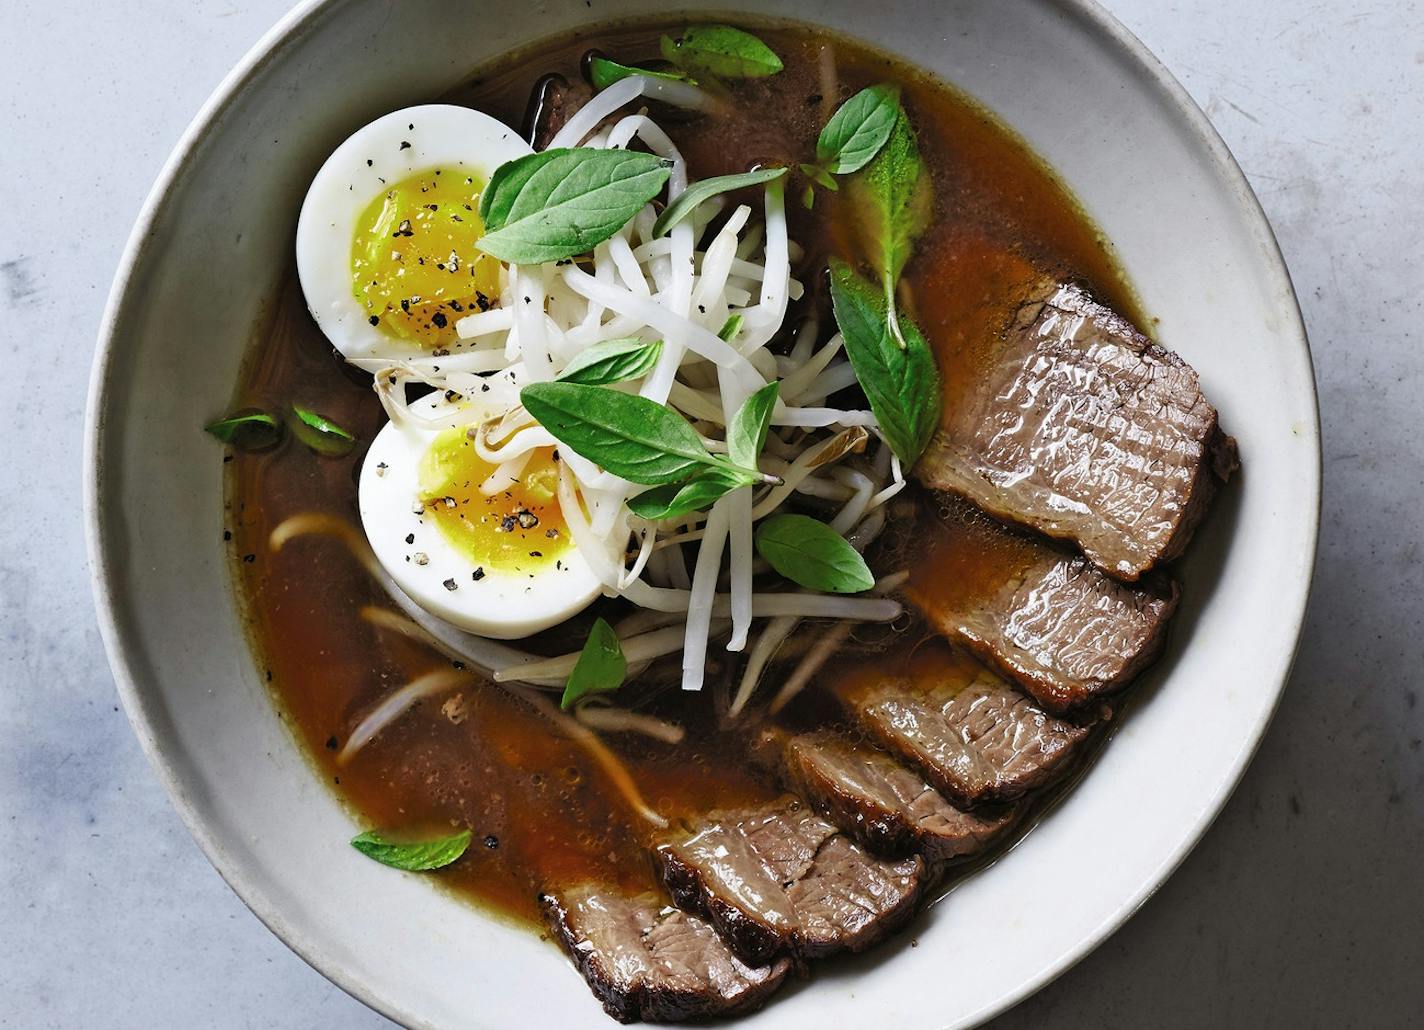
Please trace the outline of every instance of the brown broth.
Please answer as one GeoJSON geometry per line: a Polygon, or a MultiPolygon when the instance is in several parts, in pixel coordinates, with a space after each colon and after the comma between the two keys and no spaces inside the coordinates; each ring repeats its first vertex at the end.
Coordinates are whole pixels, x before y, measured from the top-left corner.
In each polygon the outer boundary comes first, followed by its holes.
{"type": "MultiPolygon", "coordinates": [[[[533,920],[538,889],[586,877],[633,887],[652,883],[643,848],[648,834],[579,747],[557,735],[538,713],[498,688],[474,679],[455,696],[464,713],[457,723],[444,712],[446,697],[420,704],[340,768],[336,752],[364,711],[393,689],[443,662],[423,647],[374,629],[358,616],[361,606],[389,604],[338,541],[301,538],[274,555],[265,545],[272,528],[291,514],[315,510],[357,522],[355,478],[365,450],[340,459],[322,458],[289,441],[272,452],[235,456],[228,490],[234,554],[257,648],[269,672],[274,698],[323,777],[366,826],[413,836],[468,826],[476,838],[466,857],[432,877],[463,895],[519,920],[533,920]]],[[[947,86],[839,38],[790,27],[756,29],[786,61],[783,74],[735,86],[738,115],[716,125],[683,116],[663,121],[699,177],[743,169],[755,161],[794,164],[813,155],[816,133],[836,101],[824,95],[817,68],[821,48],[834,47],[842,95],[888,77],[900,83],[936,186],[936,217],[906,271],[910,307],[939,355],[949,402],[972,382],[1026,281],[1042,271],[1080,280],[1131,318],[1137,311],[1107,244],[1048,169],[986,112],[947,86]]],[[[713,690],[689,696],[673,690],[649,700],[649,710],[687,725],[687,741],[675,748],[632,736],[609,738],[654,808],[674,819],[713,807],[773,797],[778,791],[744,759],[749,725],[721,731],[713,714],[713,690]]],[[[307,314],[294,273],[288,275],[238,393],[238,403],[282,407],[295,402],[319,410],[369,442],[385,419],[365,376],[345,370],[307,314]]],[[[592,45],[629,62],[655,57],[662,24],[604,30],[536,47],[471,80],[448,97],[520,126],[533,82],[549,71],[577,78],[579,56],[592,45]]],[[[792,234],[809,252],[799,273],[810,289],[801,307],[824,304],[821,274],[827,253],[844,247],[843,198],[821,191],[813,214],[801,209],[793,187],[788,205],[792,234]]],[[[968,588],[992,581],[1018,559],[1012,544],[952,522],[934,573],[968,588]]],[[[794,724],[836,717],[813,686],[788,712],[794,724]]],[[[914,669],[939,646],[894,648],[877,658],[878,667],[914,669]]],[[[872,646],[886,631],[859,633],[850,648],[872,646]]],[[[546,646],[565,650],[582,636],[556,634],[546,646]]],[[[857,664],[851,653],[826,668],[828,677],[857,664]]],[[[922,641],[922,625],[899,628],[922,641]]]]}

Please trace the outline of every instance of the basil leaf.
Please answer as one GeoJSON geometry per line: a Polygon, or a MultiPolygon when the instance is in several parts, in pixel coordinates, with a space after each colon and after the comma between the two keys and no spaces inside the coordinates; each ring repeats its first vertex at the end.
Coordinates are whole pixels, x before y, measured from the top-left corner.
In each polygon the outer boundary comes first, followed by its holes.
{"type": "Polygon", "coordinates": [[[555,382],[532,384],[520,391],[524,407],[558,440],[578,454],[618,476],[635,483],[654,486],[685,479],[704,466],[726,466],[707,451],[691,424],[668,408],[642,397],[599,386],[555,382]]]}
{"type": "Polygon", "coordinates": [[[609,624],[601,616],[595,622],[567,681],[560,705],[565,711],[583,697],[593,694],[610,692],[620,688],[626,675],[626,661],[619,639],[609,624]]]}
{"type": "Polygon", "coordinates": [[[561,148],[521,157],[496,169],[479,205],[486,231],[476,246],[504,262],[534,264],[561,260],[585,253],[617,232],[660,192],[670,175],[670,163],[652,154],[587,148],[561,148]]]}
{"type": "Polygon", "coordinates": [[[591,84],[598,90],[604,89],[616,82],[633,75],[644,76],[675,81],[688,81],[688,76],[678,72],[658,71],[626,65],[596,55],[590,57],[588,64],[588,73],[591,84]]]}
{"type": "Polygon", "coordinates": [[[826,168],[816,164],[802,163],[798,166],[801,172],[814,182],[832,191],[837,191],[839,187],[837,182],[826,168]]]}
{"type": "Polygon", "coordinates": [[[683,193],[664,210],[655,222],[652,231],[654,238],[662,235],[690,215],[697,206],[709,199],[720,194],[768,182],[781,177],[786,173],[786,168],[765,168],[747,172],[718,176],[691,183],[683,193]]]}
{"type": "Polygon", "coordinates": [[[695,25],[687,28],[676,38],[662,37],[660,46],[663,57],[688,73],[695,75],[701,74],[724,78],[753,78],[769,76],[783,70],[783,62],[764,42],[747,32],[725,25],[695,25]]]}
{"type": "Polygon", "coordinates": [[[818,161],[825,171],[836,174],[846,174],[858,171],[872,160],[888,140],[900,114],[900,88],[889,84],[879,84],[861,90],[838,108],[819,135],[816,148],[818,161]]]}
{"type": "Polygon", "coordinates": [[[340,457],[349,453],[355,446],[356,439],[350,432],[316,412],[294,405],[292,411],[295,418],[290,424],[294,435],[316,453],[331,457],[340,457]]]}
{"type": "Polygon", "coordinates": [[[652,488],[628,499],[627,506],[635,514],[650,521],[676,518],[707,507],[719,498],[732,490],[752,484],[755,480],[738,473],[721,469],[709,469],[682,483],[674,483],[652,488]]]}
{"type": "Polygon", "coordinates": [[[886,317],[897,346],[904,343],[894,305],[895,289],[914,242],[928,226],[932,211],[932,191],[929,174],[921,159],[913,130],[904,112],[900,109],[891,134],[877,156],[849,182],[849,191],[856,226],[887,299],[886,317]]]}
{"type": "Polygon", "coordinates": [[[779,391],[779,381],[774,380],[751,395],[740,407],[727,427],[726,438],[729,459],[737,465],[749,468],[755,468],[764,445],[779,391]]]}
{"type": "Polygon", "coordinates": [[[256,409],[243,409],[204,426],[204,430],[221,441],[247,451],[259,451],[276,445],[281,439],[283,431],[282,423],[270,413],[256,409]]]}
{"type": "Polygon", "coordinates": [[[897,346],[887,325],[887,303],[883,294],[839,259],[830,260],[830,280],[833,311],[856,377],[868,398],[882,432],[907,469],[917,460],[938,426],[942,402],[940,376],[932,351],[914,323],[903,317],[900,322],[906,346],[897,346]]]}
{"type": "Polygon", "coordinates": [[[587,385],[605,385],[637,378],[650,372],[657,363],[663,347],[662,341],[648,342],[638,338],[622,338],[593,344],[577,354],[558,378],[558,382],[569,382],[587,385]]]}
{"type": "Polygon", "coordinates": [[[759,524],[754,537],[756,550],[780,575],[808,589],[836,593],[854,593],[866,590],[874,585],[874,578],[861,555],[840,535],[823,522],[804,515],[783,514],[770,517],[759,524]]]}
{"type": "Polygon", "coordinates": [[[743,314],[737,313],[729,316],[718,332],[717,336],[725,342],[731,342],[740,333],[745,320],[743,314]]]}
{"type": "Polygon", "coordinates": [[[351,845],[365,855],[385,865],[408,871],[428,871],[449,865],[462,856],[468,848],[472,835],[469,829],[454,835],[420,843],[401,843],[393,841],[376,831],[364,832],[351,840],[351,845]]]}

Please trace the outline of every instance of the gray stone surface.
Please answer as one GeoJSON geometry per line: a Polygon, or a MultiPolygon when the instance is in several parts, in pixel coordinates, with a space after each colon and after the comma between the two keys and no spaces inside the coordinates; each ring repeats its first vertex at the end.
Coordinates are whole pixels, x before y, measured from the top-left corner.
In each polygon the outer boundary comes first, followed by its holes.
{"type": "MultiPolygon", "coordinates": [[[[1016,1027],[1405,1026],[1424,1024],[1424,749],[1423,451],[1419,431],[1424,381],[1424,4],[1114,0],[1114,11],[1158,53],[1204,107],[1244,166],[1281,238],[1312,336],[1325,421],[1325,507],[1316,591],[1296,675],[1260,753],[1222,817],[1175,878],[1096,954],[998,1024],[1016,1027]]],[[[91,614],[79,505],[81,414],[96,325],[121,247],[147,189],[184,125],[226,70],[284,10],[287,0],[180,0],[122,5],[64,0],[3,0],[0,108],[0,351],[9,362],[0,394],[0,833],[0,1027],[359,1027],[384,1023],[296,959],[251,916],[204,860],[166,801],[119,710],[91,614]]]]}

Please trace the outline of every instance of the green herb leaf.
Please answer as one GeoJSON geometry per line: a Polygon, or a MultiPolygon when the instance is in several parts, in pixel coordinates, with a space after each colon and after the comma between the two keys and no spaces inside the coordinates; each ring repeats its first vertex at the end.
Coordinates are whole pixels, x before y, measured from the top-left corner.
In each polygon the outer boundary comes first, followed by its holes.
{"type": "Polygon", "coordinates": [[[588,148],[560,148],[522,157],[497,168],[482,198],[479,210],[487,232],[477,241],[478,248],[503,261],[520,264],[536,264],[566,259],[586,252],[613,235],[662,190],[670,173],[670,164],[653,154],[588,148]]]}
{"type": "Polygon", "coordinates": [[[856,274],[845,262],[832,258],[830,265],[830,281],[834,314],[856,377],[868,398],[882,432],[907,469],[917,460],[938,426],[942,402],[940,379],[933,353],[917,327],[908,318],[900,320],[905,345],[901,348],[891,336],[887,321],[887,299],[877,288],[856,274]]]}
{"type": "Polygon", "coordinates": [[[687,28],[677,38],[661,37],[661,51],[663,57],[688,73],[733,79],[765,77],[783,71],[783,62],[763,41],[745,31],[724,25],[695,25],[687,28]]]}
{"type": "Polygon", "coordinates": [[[654,224],[652,232],[654,238],[662,235],[690,215],[697,206],[709,199],[720,194],[768,182],[781,177],[786,173],[786,168],[766,168],[747,172],[713,177],[692,182],[685,191],[663,211],[654,224]]]}
{"type": "Polygon", "coordinates": [[[663,348],[662,340],[649,342],[638,338],[622,338],[593,344],[577,354],[558,378],[558,382],[569,382],[587,385],[605,385],[634,379],[647,374],[656,365],[663,348]]]}
{"type": "Polygon", "coordinates": [[[740,332],[744,323],[744,315],[737,313],[729,316],[717,333],[718,337],[725,342],[731,342],[740,332]]]}
{"type": "Polygon", "coordinates": [[[709,454],[691,424],[668,408],[642,397],[599,386],[554,382],[524,386],[520,397],[526,409],[563,445],[614,474],[638,484],[654,486],[686,479],[704,466],[725,466],[725,462],[709,454]]]}
{"type": "Polygon", "coordinates": [[[691,512],[704,509],[730,491],[757,482],[754,478],[738,472],[720,469],[709,469],[697,474],[685,482],[659,486],[635,495],[626,502],[631,511],[642,518],[654,521],[681,517],[691,512]]]}
{"type": "Polygon", "coordinates": [[[889,84],[879,84],[862,90],[849,99],[834,113],[817,139],[817,157],[821,166],[831,174],[848,174],[860,170],[874,158],[890,137],[900,115],[899,88],[889,84]]]}
{"type": "Polygon", "coordinates": [[[600,56],[592,56],[588,63],[588,76],[595,89],[601,90],[624,78],[635,75],[677,81],[688,81],[688,76],[679,72],[659,71],[625,65],[600,56]]]}
{"type": "Polygon", "coordinates": [[[840,535],[823,522],[804,515],[783,514],[770,517],[759,524],[754,537],[756,550],[780,575],[808,589],[836,593],[858,593],[874,586],[874,578],[861,555],[840,535]]]}
{"type": "Polygon", "coordinates": [[[243,409],[205,426],[205,430],[221,441],[247,451],[258,451],[272,447],[281,440],[283,431],[282,423],[270,413],[256,409],[243,409]]]}
{"type": "Polygon", "coordinates": [[[420,843],[398,843],[375,831],[364,832],[351,840],[351,845],[368,857],[388,866],[409,871],[426,871],[441,868],[454,862],[464,854],[472,838],[472,831],[466,830],[454,835],[420,843]]]}
{"type": "Polygon", "coordinates": [[[904,344],[894,304],[895,289],[914,242],[929,225],[933,201],[929,174],[920,156],[914,132],[904,111],[900,109],[891,134],[876,157],[849,181],[849,192],[857,230],[887,299],[886,316],[896,345],[904,344]]]}
{"type": "Polygon", "coordinates": [[[732,462],[745,468],[755,468],[764,445],[779,391],[779,381],[773,381],[752,394],[740,407],[727,427],[726,436],[728,455],[732,462]]]}
{"type": "Polygon", "coordinates": [[[355,446],[356,438],[348,431],[320,414],[299,406],[293,406],[292,412],[295,417],[290,424],[295,436],[316,453],[331,457],[340,457],[349,453],[355,446]]]}
{"type": "Polygon", "coordinates": [[[619,689],[626,675],[626,662],[619,639],[609,624],[601,617],[596,620],[582,649],[576,664],[567,681],[560,705],[565,711],[582,698],[592,694],[609,692],[619,689]]]}

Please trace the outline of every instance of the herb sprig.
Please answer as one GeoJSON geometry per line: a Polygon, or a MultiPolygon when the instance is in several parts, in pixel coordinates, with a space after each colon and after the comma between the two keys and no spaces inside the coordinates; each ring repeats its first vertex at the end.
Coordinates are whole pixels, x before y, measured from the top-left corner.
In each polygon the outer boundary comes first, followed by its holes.
{"type": "Polygon", "coordinates": [[[830,264],[830,286],[835,319],[843,337],[845,349],[857,379],[868,398],[882,432],[894,452],[907,468],[917,460],[937,428],[942,402],[940,379],[934,356],[927,342],[912,321],[901,316],[902,346],[892,338],[888,320],[886,296],[844,262],[833,258],[830,264]]]}
{"type": "Polygon", "coordinates": [[[688,75],[678,71],[655,70],[623,64],[593,52],[588,59],[587,67],[589,80],[595,89],[602,90],[622,79],[635,75],[674,81],[692,81],[688,75]]]}
{"type": "Polygon", "coordinates": [[[834,593],[855,593],[870,589],[874,584],[874,578],[863,557],[842,536],[825,523],[805,515],[782,514],[770,517],[759,524],[754,537],[756,550],[780,575],[808,589],[834,593]]]}
{"type": "Polygon", "coordinates": [[[593,694],[613,692],[623,685],[627,672],[627,663],[616,633],[605,619],[599,617],[593,625],[574,667],[567,680],[560,704],[561,709],[566,710],[585,697],[593,694]]]}
{"type": "MultiPolygon", "coordinates": [[[[880,151],[890,137],[900,113],[900,91],[897,86],[882,83],[865,88],[854,95],[837,109],[819,134],[816,147],[817,162],[800,164],[800,169],[812,182],[833,191],[839,188],[834,176],[851,174],[865,167],[880,151]]],[[[809,209],[814,202],[814,185],[809,184],[802,200],[809,209]]]]}
{"type": "Polygon", "coordinates": [[[475,245],[502,261],[519,264],[536,264],[564,260],[587,252],[619,230],[661,191],[670,174],[670,162],[651,154],[591,148],[557,148],[519,158],[497,167],[482,197],[479,212],[487,231],[475,245]]]}
{"type": "Polygon", "coordinates": [[[240,410],[204,426],[205,431],[221,441],[246,451],[258,451],[268,449],[281,441],[284,427],[281,421],[269,412],[250,408],[240,410]]]}
{"type": "Polygon", "coordinates": [[[463,855],[471,842],[472,834],[468,829],[456,834],[427,841],[410,843],[394,841],[377,831],[363,832],[350,841],[351,845],[366,856],[387,866],[408,871],[428,871],[448,866],[463,855]]]}
{"type": "Polygon", "coordinates": [[[527,410],[563,445],[617,476],[642,485],[656,486],[685,481],[701,471],[718,470],[746,485],[776,479],[708,451],[690,422],[669,408],[645,398],[606,387],[561,382],[531,384],[521,390],[521,400],[527,410]]]}
{"type": "Polygon", "coordinates": [[[702,203],[717,195],[772,181],[785,175],[787,169],[779,167],[760,169],[702,179],[690,184],[661,214],[654,223],[652,233],[653,237],[661,236],[687,217],[702,203]]]}
{"type": "Polygon", "coordinates": [[[900,109],[892,130],[880,152],[849,181],[848,192],[859,236],[885,295],[887,324],[897,345],[902,348],[907,344],[896,312],[895,295],[900,275],[909,258],[914,243],[929,225],[932,209],[932,192],[929,174],[920,155],[914,131],[904,111],[900,109]]]}
{"type": "Polygon", "coordinates": [[[675,518],[706,508],[726,493],[759,482],[741,470],[754,470],[766,440],[779,391],[779,381],[774,381],[756,392],[742,404],[727,427],[726,438],[728,457],[739,471],[733,472],[718,468],[702,470],[683,482],[663,485],[641,493],[628,500],[628,507],[635,514],[652,521],[675,518]]]}
{"type": "Polygon", "coordinates": [[[728,25],[691,25],[676,37],[663,36],[659,44],[664,58],[689,75],[729,79],[766,77],[783,71],[783,62],[762,40],[747,32],[728,25]]]}
{"type": "Polygon", "coordinates": [[[662,341],[648,342],[638,338],[622,338],[597,343],[585,348],[572,359],[559,377],[558,381],[589,385],[606,385],[638,378],[650,372],[657,363],[663,348],[662,341]]]}
{"type": "Polygon", "coordinates": [[[290,423],[293,434],[314,452],[327,457],[341,457],[349,453],[355,447],[356,441],[354,434],[322,415],[309,409],[293,405],[290,423]]]}

